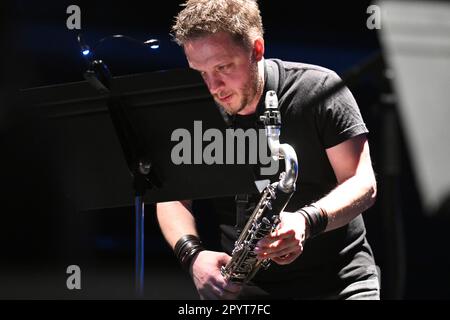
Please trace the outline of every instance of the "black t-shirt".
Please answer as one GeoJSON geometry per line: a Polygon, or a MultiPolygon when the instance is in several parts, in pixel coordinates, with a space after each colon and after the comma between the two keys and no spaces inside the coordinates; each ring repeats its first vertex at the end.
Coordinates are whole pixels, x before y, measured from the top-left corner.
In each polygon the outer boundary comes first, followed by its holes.
{"type": "MultiPolygon", "coordinates": [[[[337,181],[326,154],[326,149],[335,146],[348,139],[368,132],[356,103],[350,91],[346,88],[333,95],[322,104],[308,104],[313,97],[340,80],[333,71],[318,66],[274,60],[265,60],[265,87],[263,97],[268,90],[275,90],[278,96],[282,122],[280,142],[290,144],[297,153],[299,172],[295,192],[285,210],[294,211],[324,196],[337,186],[337,181]]],[[[366,240],[363,218],[360,214],[346,226],[320,235],[313,239],[306,240],[303,254],[291,264],[283,266],[272,263],[268,269],[259,271],[253,282],[275,297],[286,298],[314,297],[338,290],[352,281],[370,276],[375,272],[373,254],[366,240]]],[[[236,230],[236,207],[234,196],[208,200],[218,217],[222,236],[221,242],[224,251],[230,255],[237,237],[236,230]]],[[[247,116],[235,115],[232,119],[232,125],[236,128],[259,128],[258,118],[264,111],[264,98],[262,98],[255,113],[247,116]]],[[[260,195],[251,195],[245,212],[248,217],[259,200],[260,195]]],[[[278,181],[278,174],[269,178],[273,181],[278,181]]],[[[281,164],[279,173],[285,168],[281,164]]],[[[264,180],[268,177],[258,177],[264,180]]],[[[254,170],[257,175],[259,170],[254,170]]]]}

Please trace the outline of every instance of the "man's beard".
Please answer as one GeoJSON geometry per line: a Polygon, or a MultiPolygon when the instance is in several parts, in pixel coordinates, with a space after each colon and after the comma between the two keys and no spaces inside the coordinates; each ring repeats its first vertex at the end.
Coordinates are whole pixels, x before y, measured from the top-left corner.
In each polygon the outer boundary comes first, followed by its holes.
{"type": "Polygon", "coordinates": [[[250,78],[248,82],[240,90],[242,97],[240,101],[239,107],[236,109],[231,109],[223,105],[218,101],[216,99],[216,103],[222,108],[230,115],[234,115],[243,110],[246,106],[252,102],[255,97],[262,89],[262,85],[263,81],[259,78],[258,69],[258,65],[256,62],[251,64],[250,73],[250,78]]]}

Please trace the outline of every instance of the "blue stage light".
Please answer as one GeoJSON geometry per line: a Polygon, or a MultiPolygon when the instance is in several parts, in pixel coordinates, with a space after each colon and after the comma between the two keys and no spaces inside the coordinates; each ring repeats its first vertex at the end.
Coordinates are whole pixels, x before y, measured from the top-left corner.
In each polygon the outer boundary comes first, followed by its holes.
{"type": "Polygon", "coordinates": [[[155,39],[152,39],[145,41],[144,44],[150,46],[151,49],[155,49],[153,50],[159,49],[159,40],[155,39]]]}

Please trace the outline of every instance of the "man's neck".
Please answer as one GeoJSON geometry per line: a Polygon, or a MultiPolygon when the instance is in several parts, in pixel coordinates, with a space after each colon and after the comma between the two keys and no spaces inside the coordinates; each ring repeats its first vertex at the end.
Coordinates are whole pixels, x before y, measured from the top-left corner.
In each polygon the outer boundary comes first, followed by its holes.
{"type": "Polygon", "coordinates": [[[249,104],[243,109],[236,114],[241,115],[249,115],[255,113],[258,105],[263,93],[265,84],[264,78],[265,80],[264,59],[261,59],[258,63],[258,71],[259,85],[255,96],[251,103],[249,104]]]}

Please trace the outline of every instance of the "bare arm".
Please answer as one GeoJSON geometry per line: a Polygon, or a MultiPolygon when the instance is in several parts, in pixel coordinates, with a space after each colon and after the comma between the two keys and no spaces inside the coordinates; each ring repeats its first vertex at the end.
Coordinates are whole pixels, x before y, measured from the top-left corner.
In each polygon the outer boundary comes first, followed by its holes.
{"type": "MultiPolygon", "coordinates": [[[[374,203],[376,195],[376,179],[372,168],[367,138],[364,134],[345,141],[336,146],[326,150],[329,159],[337,179],[337,187],[315,203],[328,213],[328,224],[325,232],[344,226],[374,203]]],[[[279,264],[288,264],[294,261],[303,251],[304,239],[309,236],[304,217],[296,212],[282,212],[280,227],[275,234],[260,241],[258,245],[258,251],[260,258],[270,258],[279,264]]]]}
{"type": "Polygon", "coordinates": [[[328,212],[328,225],[325,231],[329,231],[344,226],[354,218],[365,210],[372,206],[375,201],[376,193],[376,181],[371,162],[368,142],[366,135],[360,135],[326,150],[330,162],[332,166],[338,182],[338,186],[327,195],[315,203],[328,212]]]}
{"type": "MultiPolygon", "coordinates": [[[[225,280],[220,273],[220,267],[226,264],[230,258],[226,253],[220,252],[216,252],[204,250],[199,252],[194,258],[190,269],[190,273],[201,299],[235,299],[241,290],[241,287],[225,280]]],[[[157,203],[157,216],[160,227],[165,238],[171,247],[174,248],[177,241],[183,236],[187,234],[198,235],[195,225],[195,220],[191,212],[191,201],[172,201],[174,202],[157,203]]]]}
{"type": "Polygon", "coordinates": [[[173,249],[178,239],[187,234],[198,235],[195,225],[195,221],[191,211],[192,202],[188,200],[183,201],[176,201],[160,203],[157,204],[157,218],[163,234],[166,240],[173,249]]]}

